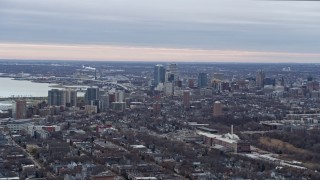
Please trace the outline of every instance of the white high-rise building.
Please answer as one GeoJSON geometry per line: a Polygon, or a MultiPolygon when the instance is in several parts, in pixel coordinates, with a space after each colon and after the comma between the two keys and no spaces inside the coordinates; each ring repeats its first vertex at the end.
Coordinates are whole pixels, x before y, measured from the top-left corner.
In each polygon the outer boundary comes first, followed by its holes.
{"type": "Polygon", "coordinates": [[[167,82],[165,83],[164,84],[164,94],[167,96],[172,96],[174,93],[174,82],[167,82]]]}
{"type": "Polygon", "coordinates": [[[115,99],[116,97],[116,102],[124,102],[124,98],[125,94],[124,91],[118,90],[117,92],[116,90],[115,97],[116,95],[115,99]]]}

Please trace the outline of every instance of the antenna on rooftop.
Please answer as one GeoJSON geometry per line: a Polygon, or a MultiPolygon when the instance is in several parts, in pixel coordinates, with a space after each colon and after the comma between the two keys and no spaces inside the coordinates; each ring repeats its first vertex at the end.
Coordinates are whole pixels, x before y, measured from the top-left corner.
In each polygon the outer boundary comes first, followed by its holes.
{"type": "Polygon", "coordinates": [[[231,125],[231,135],[233,135],[233,125],[231,125]]]}

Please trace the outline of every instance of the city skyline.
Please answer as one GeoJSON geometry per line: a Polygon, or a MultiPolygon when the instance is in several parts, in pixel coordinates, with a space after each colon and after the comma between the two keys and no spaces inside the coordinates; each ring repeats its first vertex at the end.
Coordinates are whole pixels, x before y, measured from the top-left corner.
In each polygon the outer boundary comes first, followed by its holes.
{"type": "Polygon", "coordinates": [[[319,64],[296,64],[218,63],[159,63],[151,62],[129,63],[107,62],[53,61],[12,61],[0,61],[0,81],[3,85],[0,89],[0,145],[2,149],[0,156],[5,163],[0,169],[2,177],[12,179],[82,179],[192,179],[320,179],[320,142],[320,85],[319,64]]]}
{"type": "Polygon", "coordinates": [[[25,2],[17,0],[12,1],[2,0],[0,4],[0,59],[71,60],[130,61],[144,61],[231,62],[308,62],[312,63],[319,62],[320,55],[318,51],[320,26],[318,19],[320,15],[319,6],[314,6],[316,2],[276,1],[253,1],[247,0],[235,1],[209,1],[205,0],[199,1],[192,0],[184,1],[152,1],[140,0],[133,2],[124,0],[120,1],[111,0],[107,2],[98,0],[88,2],[84,1],[48,1],[44,2],[32,1],[25,2]]]}

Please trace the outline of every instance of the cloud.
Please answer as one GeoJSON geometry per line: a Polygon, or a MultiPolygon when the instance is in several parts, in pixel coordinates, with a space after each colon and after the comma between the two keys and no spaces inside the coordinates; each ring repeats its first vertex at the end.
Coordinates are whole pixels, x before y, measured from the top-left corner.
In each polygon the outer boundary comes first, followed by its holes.
{"type": "Polygon", "coordinates": [[[32,0],[0,0],[0,42],[5,43],[15,42],[19,43],[96,44],[126,46],[134,46],[213,49],[236,49],[240,51],[275,51],[316,53],[320,44],[320,7],[313,2],[291,2],[240,0],[152,0],[93,0],[89,1],[83,0],[48,0],[44,1],[32,0]]]}

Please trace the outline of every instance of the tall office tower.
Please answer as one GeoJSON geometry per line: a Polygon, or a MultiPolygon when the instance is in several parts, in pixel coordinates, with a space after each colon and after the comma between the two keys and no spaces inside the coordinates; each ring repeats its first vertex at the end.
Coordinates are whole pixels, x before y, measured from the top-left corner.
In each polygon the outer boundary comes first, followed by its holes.
{"type": "Polygon", "coordinates": [[[164,83],[165,81],[165,69],[163,65],[158,64],[158,66],[157,64],[154,68],[154,85],[156,86],[160,83],[164,83]]]}
{"type": "Polygon", "coordinates": [[[264,86],[265,73],[261,70],[258,70],[256,76],[256,87],[259,88],[263,88],[264,86]]]}
{"type": "Polygon", "coordinates": [[[99,88],[95,88],[91,87],[92,88],[87,88],[85,95],[85,100],[86,104],[90,105],[97,100],[99,100],[99,88]]]}
{"type": "Polygon", "coordinates": [[[177,64],[168,64],[166,74],[165,81],[172,82],[178,81],[179,77],[178,76],[178,71],[177,64]]]}
{"type": "Polygon", "coordinates": [[[285,82],[284,77],[281,77],[280,84],[281,86],[285,86],[285,82]]]}
{"type": "Polygon", "coordinates": [[[65,92],[66,96],[66,106],[68,107],[72,107],[77,105],[77,91],[69,89],[68,88],[65,92]]]}
{"type": "Polygon", "coordinates": [[[213,116],[222,116],[223,115],[223,111],[222,108],[223,110],[223,105],[220,101],[216,101],[213,106],[213,116]]]}
{"type": "Polygon", "coordinates": [[[116,97],[115,93],[112,93],[108,94],[109,105],[110,105],[114,102],[116,102],[116,97]]]}
{"type": "Polygon", "coordinates": [[[17,100],[13,101],[12,117],[15,119],[22,119],[26,118],[26,101],[24,100],[17,100]]]}
{"type": "Polygon", "coordinates": [[[124,91],[120,90],[117,90],[115,93],[115,101],[118,102],[124,102],[124,98],[125,94],[124,91]]]}
{"type": "Polygon", "coordinates": [[[92,100],[90,105],[92,106],[96,106],[97,108],[97,112],[99,113],[103,111],[103,103],[100,99],[99,97],[99,100],[92,100]]]}
{"type": "Polygon", "coordinates": [[[48,104],[52,106],[65,106],[66,102],[66,100],[65,91],[57,89],[53,89],[48,91],[48,104]]]}
{"type": "Polygon", "coordinates": [[[190,91],[189,90],[185,90],[184,92],[183,90],[183,103],[184,107],[189,108],[190,106],[190,91]]]}
{"type": "Polygon", "coordinates": [[[175,80],[175,78],[174,73],[173,75],[170,71],[166,70],[165,77],[165,82],[174,82],[175,80]]]}
{"type": "Polygon", "coordinates": [[[205,73],[199,73],[198,78],[198,88],[202,88],[207,87],[208,81],[207,74],[205,73]]]}
{"type": "Polygon", "coordinates": [[[219,91],[221,91],[221,83],[223,83],[219,80],[214,79],[214,80],[211,81],[211,85],[213,89],[214,90],[218,92],[219,91]]]}
{"type": "Polygon", "coordinates": [[[105,112],[109,109],[110,105],[109,100],[109,94],[104,94],[100,96],[101,101],[102,105],[101,111],[104,112],[105,112]]]}

